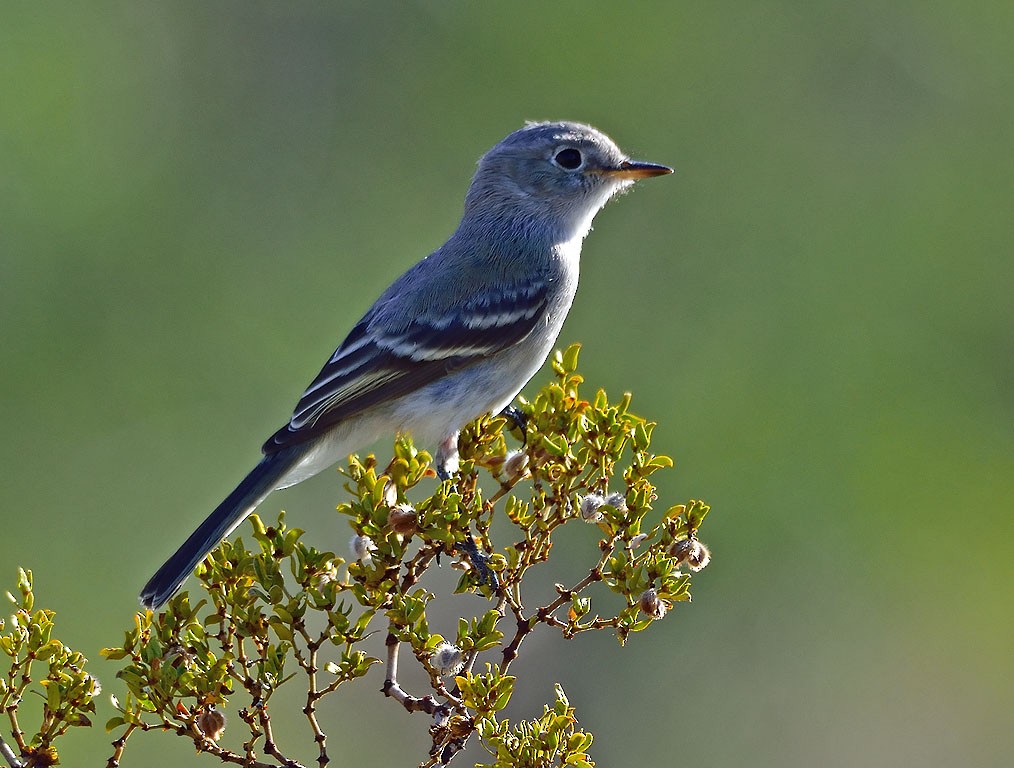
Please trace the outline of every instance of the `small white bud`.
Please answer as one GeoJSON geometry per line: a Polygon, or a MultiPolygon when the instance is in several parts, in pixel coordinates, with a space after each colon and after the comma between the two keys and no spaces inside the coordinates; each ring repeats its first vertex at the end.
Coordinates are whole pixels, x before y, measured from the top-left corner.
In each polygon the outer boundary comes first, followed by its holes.
{"type": "Polygon", "coordinates": [[[211,708],[201,713],[196,719],[196,723],[201,732],[209,739],[216,742],[223,736],[226,725],[226,719],[223,713],[215,708],[211,708]]]}
{"type": "Polygon", "coordinates": [[[319,588],[338,580],[338,570],[333,561],[327,561],[321,571],[316,577],[316,583],[319,588]]]}
{"type": "Polygon", "coordinates": [[[392,481],[388,481],[384,489],[384,499],[389,507],[393,507],[397,502],[398,493],[396,484],[392,481]]]}
{"type": "Polygon", "coordinates": [[[675,541],[669,550],[669,555],[676,559],[677,564],[681,566],[686,563],[693,549],[693,539],[688,538],[675,541]]]}
{"type": "Polygon", "coordinates": [[[394,505],[388,515],[387,524],[390,529],[396,533],[405,536],[415,533],[417,529],[417,514],[415,509],[412,505],[405,503],[394,505]]]}
{"type": "Polygon", "coordinates": [[[516,480],[522,478],[527,471],[529,460],[527,455],[524,451],[518,450],[512,450],[506,455],[503,466],[503,470],[509,480],[516,480]]]}
{"type": "Polygon", "coordinates": [[[604,503],[611,506],[620,512],[627,512],[626,498],[624,493],[615,492],[605,496],[604,503]]]}
{"type": "Polygon", "coordinates": [[[349,543],[350,550],[354,559],[367,566],[372,565],[372,552],[377,550],[376,546],[368,536],[353,535],[349,543]]]}
{"type": "Polygon", "coordinates": [[[676,541],[669,550],[669,554],[676,559],[679,565],[686,564],[691,571],[698,572],[709,564],[711,555],[709,549],[695,537],[676,541]]]}
{"type": "Polygon", "coordinates": [[[639,599],[639,605],[640,609],[644,614],[653,619],[662,619],[666,614],[669,607],[663,599],[659,597],[655,589],[651,588],[643,592],[639,599]]]}
{"type": "Polygon", "coordinates": [[[635,549],[641,545],[648,537],[648,534],[642,533],[633,537],[630,542],[630,548],[635,549]]]}
{"type": "Polygon", "coordinates": [[[710,562],[711,554],[709,549],[700,541],[694,539],[695,546],[690,556],[686,562],[691,571],[697,572],[705,568],[710,562]]]}
{"type": "Polygon", "coordinates": [[[432,655],[432,666],[440,676],[455,674],[461,670],[463,666],[463,655],[461,650],[456,645],[445,642],[437,646],[432,655]]]}
{"type": "Polygon", "coordinates": [[[599,508],[605,503],[605,498],[598,494],[590,493],[580,499],[580,513],[583,520],[588,523],[596,523],[602,520],[604,516],[599,508]]]}

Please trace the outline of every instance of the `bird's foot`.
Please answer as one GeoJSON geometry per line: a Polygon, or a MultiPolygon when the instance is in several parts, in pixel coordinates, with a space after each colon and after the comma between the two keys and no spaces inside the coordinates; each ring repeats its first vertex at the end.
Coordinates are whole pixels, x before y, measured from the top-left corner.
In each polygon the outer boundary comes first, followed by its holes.
{"type": "Polygon", "coordinates": [[[500,414],[513,424],[513,428],[518,429],[521,433],[522,446],[527,443],[527,432],[528,416],[519,408],[510,404],[502,410],[500,414]]]}
{"type": "Polygon", "coordinates": [[[455,549],[461,550],[467,555],[472,566],[476,572],[480,584],[487,585],[495,593],[500,593],[501,588],[498,576],[489,566],[489,556],[479,550],[472,537],[468,536],[464,541],[455,544],[455,549]]]}
{"type": "Polygon", "coordinates": [[[438,477],[441,481],[449,480],[458,471],[459,465],[459,460],[457,446],[458,433],[456,431],[454,434],[444,439],[438,446],[435,458],[435,470],[438,477]]]}

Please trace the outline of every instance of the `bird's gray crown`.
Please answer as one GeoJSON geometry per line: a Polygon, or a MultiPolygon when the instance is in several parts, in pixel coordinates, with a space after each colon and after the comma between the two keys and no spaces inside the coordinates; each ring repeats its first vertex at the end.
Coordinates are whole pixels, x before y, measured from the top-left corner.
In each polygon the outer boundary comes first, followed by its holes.
{"type": "Polygon", "coordinates": [[[558,232],[566,238],[586,233],[592,217],[611,196],[632,182],[614,173],[628,158],[609,137],[591,126],[575,122],[558,121],[530,123],[507,136],[482,157],[466,199],[466,217],[497,218],[502,222],[520,217],[529,224],[558,232]]]}

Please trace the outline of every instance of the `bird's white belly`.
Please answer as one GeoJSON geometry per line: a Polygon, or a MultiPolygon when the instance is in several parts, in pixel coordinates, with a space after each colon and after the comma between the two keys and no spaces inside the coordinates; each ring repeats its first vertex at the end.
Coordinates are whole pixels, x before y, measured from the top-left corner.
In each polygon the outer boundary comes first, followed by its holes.
{"type": "Polygon", "coordinates": [[[442,441],[454,435],[466,424],[485,413],[498,413],[511,403],[524,386],[541,368],[556,342],[576,293],[581,237],[556,247],[555,287],[544,316],[538,326],[522,341],[488,359],[446,376],[421,388],[415,392],[343,420],[315,442],[298,464],[279,481],[278,488],[291,486],[320,472],[364,446],[382,438],[394,438],[393,431],[411,436],[418,446],[434,451],[442,441]]]}

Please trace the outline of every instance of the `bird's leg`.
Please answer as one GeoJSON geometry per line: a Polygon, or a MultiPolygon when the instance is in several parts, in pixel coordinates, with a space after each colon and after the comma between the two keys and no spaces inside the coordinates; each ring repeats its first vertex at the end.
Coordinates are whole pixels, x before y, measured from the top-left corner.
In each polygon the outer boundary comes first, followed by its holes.
{"type": "Polygon", "coordinates": [[[513,405],[509,405],[501,411],[500,415],[508,419],[521,433],[522,446],[527,443],[527,431],[528,417],[522,410],[513,405]]]}
{"type": "MultiPolygon", "coordinates": [[[[489,556],[480,552],[471,535],[468,535],[464,541],[455,544],[454,548],[463,551],[468,557],[479,578],[479,583],[488,585],[495,592],[500,592],[499,580],[495,572],[488,567],[489,556]]],[[[459,464],[457,446],[458,433],[456,432],[443,440],[438,446],[435,459],[435,470],[439,479],[443,481],[451,479],[452,475],[458,471],[459,464]]]]}
{"type": "Polygon", "coordinates": [[[501,588],[497,574],[488,566],[489,556],[479,550],[472,537],[468,536],[464,541],[456,543],[455,548],[466,553],[478,576],[479,583],[488,585],[494,593],[499,593],[501,588]]]}
{"type": "Polygon", "coordinates": [[[458,433],[454,432],[440,443],[437,449],[435,459],[435,470],[438,477],[442,481],[450,479],[452,475],[458,471],[459,463],[457,445],[458,433]]]}

